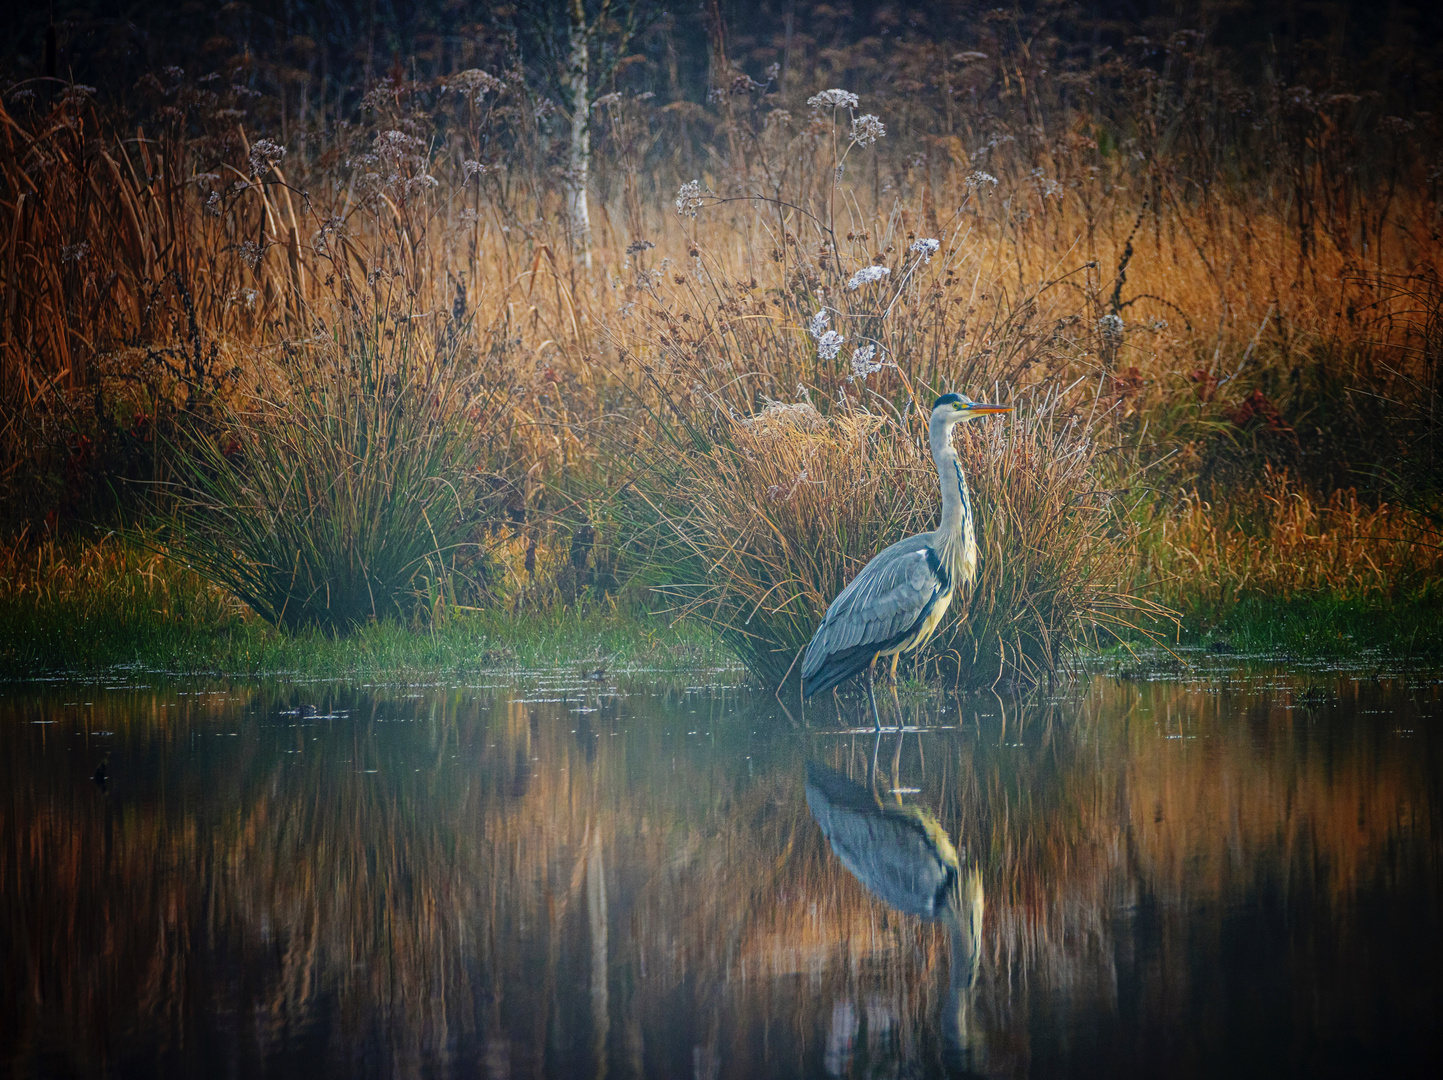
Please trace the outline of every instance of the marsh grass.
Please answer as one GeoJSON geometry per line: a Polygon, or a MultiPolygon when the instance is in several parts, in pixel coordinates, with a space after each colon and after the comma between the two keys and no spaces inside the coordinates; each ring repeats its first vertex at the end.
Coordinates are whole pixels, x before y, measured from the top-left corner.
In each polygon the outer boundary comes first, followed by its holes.
{"type": "Polygon", "coordinates": [[[1156,524],[1154,566],[1174,568],[1163,589],[1179,604],[1190,602],[1218,609],[1249,596],[1266,596],[1284,600],[1310,595],[1382,600],[1407,597],[1437,581],[1443,568],[1443,546],[1433,520],[1409,508],[1362,500],[1356,490],[1339,490],[1321,499],[1296,486],[1286,472],[1270,472],[1248,494],[1217,507],[1192,494],[1184,496],[1180,509],[1162,516],[1156,524]]]}
{"type": "Polygon", "coordinates": [[[245,633],[244,607],[226,592],[209,584],[200,574],[125,535],[110,533],[94,539],[19,538],[0,547],[0,671],[8,678],[62,670],[89,670],[146,659],[173,658],[193,651],[201,638],[245,633]]]}
{"type": "MultiPolygon", "coordinates": [[[[657,588],[678,600],[680,613],[711,624],[755,673],[774,686],[796,675],[795,662],[830,601],[877,551],[907,535],[935,529],[940,501],[935,468],[919,425],[860,410],[837,411],[827,418],[806,402],[769,405],[756,415],[726,421],[711,446],[666,458],[669,470],[647,504],[660,513],[665,540],[656,548],[668,575],[657,588]]],[[[917,666],[956,685],[1035,681],[1060,667],[1079,647],[1149,623],[1166,610],[1133,594],[1126,552],[1132,542],[1119,496],[1107,488],[1095,438],[1098,418],[1072,412],[1059,390],[1025,395],[1006,422],[979,422],[958,431],[955,441],[979,509],[980,578],[975,588],[963,594],[917,666]]]]}
{"type": "MultiPolygon", "coordinates": [[[[78,86],[0,102],[1,496],[11,522],[62,531],[130,498],[185,491],[192,562],[282,625],[345,625],[491,601],[517,612],[592,602],[628,582],[666,587],[770,679],[825,601],[887,536],[931,527],[935,482],[914,439],[918,415],[939,392],[997,387],[1017,401],[1053,401],[1003,449],[995,427],[967,448],[985,526],[984,587],[999,606],[971,610],[939,650],[956,678],[1028,677],[1149,599],[1183,605],[1246,555],[1246,588],[1321,589],[1314,548],[1289,542],[1290,520],[1258,517],[1246,549],[1191,521],[1196,500],[1245,506],[1270,467],[1313,506],[1357,485],[1361,510],[1406,504],[1419,518],[1379,517],[1389,544],[1434,542],[1414,525],[1438,518],[1438,185],[1427,178],[1443,112],[1388,117],[1380,99],[1323,88],[1236,85],[1223,52],[1184,32],[1158,53],[1140,36],[1099,66],[1058,52],[1042,12],[1037,50],[982,20],[978,51],[898,38],[798,54],[788,88],[747,77],[736,57],[721,63],[731,88],[698,102],[637,91],[661,69],[638,55],[594,117],[596,198],[589,241],[574,238],[554,177],[565,130],[543,85],[521,66],[383,79],[287,129],[279,102],[168,70],[148,83],[144,122],[78,86]],[[479,430],[420,429],[431,370],[389,404],[324,380],[358,362],[318,328],[317,313],[355,306],[416,345],[462,358],[442,395],[485,394],[492,403],[479,430]],[[775,463],[756,463],[770,401],[811,406],[821,427],[776,439],[775,463]],[[355,443],[363,429],[408,447],[408,462],[383,466],[355,443]],[[813,92],[857,77],[857,109],[809,104],[813,92]],[[843,341],[825,352],[808,325],[821,313],[843,341]],[[886,123],[880,142],[851,125],[853,110],[886,123]],[[482,545],[493,561],[460,559],[465,544],[482,545]],[[900,78],[878,79],[877,47],[900,78]],[[1153,517],[1131,511],[1151,485],[1153,517]],[[748,537],[746,550],[726,546],[733,525],[748,537]]],[[[1376,552],[1345,543],[1330,555],[1346,588],[1372,579],[1376,552]]]]}
{"type": "Polygon", "coordinates": [[[558,669],[615,672],[634,668],[663,673],[725,667],[730,659],[703,628],[669,624],[635,604],[617,603],[589,611],[559,605],[530,611],[522,622],[506,609],[454,611],[420,628],[391,619],[370,622],[342,637],[314,627],[282,633],[194,569],[158,550],[164,538],[153,534],[141,540],[133,531],[90,540],[20,540],[0,547],[0,679],[22,679],[45,675],[93,676],[120,669],[176,674],[215,673],[248,677],[363,678],[399,682],[471,675],[481,671],[514,674],[558,669]]]}
{"type": "Polygon", "coordinates": [[[183,528],[172,546],[188,563],[278,627],[348,630],[369,621],[413,618],[484,590],[487,566],[480,478],[500,403],[499,386],[457,369],[457,357],[426,346],[425,329],[410,319],[387,325],[383,320],[344,316],[329,336],[295,344],[281,360],[272,392],[223,411],[214,438],[193,438],[178,448],[176,481],[183,528]]]}

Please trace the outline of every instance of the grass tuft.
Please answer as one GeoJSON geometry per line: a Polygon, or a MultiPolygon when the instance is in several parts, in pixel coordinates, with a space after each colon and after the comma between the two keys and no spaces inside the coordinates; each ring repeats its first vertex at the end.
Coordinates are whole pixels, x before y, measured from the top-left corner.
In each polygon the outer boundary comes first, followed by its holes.
{"type": "Polygon", "coordinates": [[[225,411],[216,437],[190,440],[177,453],[182,530],[175,547],[199,573],[245,602],[265,620],[290,630],[312,627],[336,631],[387,618],[409,620],[422,608],[431,611],[455,599],[459,575],[471,586],[486,567],[478,556],[482,518],[477,479],[497,396],[455,369],[454,358],[425,346],[421,328],[414,319],[387,326],[380,320],[349,316],[337,333],[290,349],[271,393],[225,411]]]}
{"type": "MultiPolygon", "coordinates": [[[[831,600],[879,550],[903,537],[935,528],[941,496],[924,431],[894,418],[852,409],[824,417],[809,404],[771,404],[758,414],[725,422],[712,446],[676,457],[652,501],[672,542],[658,547],[666,577],[660,589],[681,600],[681,613],[710,624],[754,673],[773,686],[796,674],[796,662],[831,600]]],[[[1099,636],[1125,630],[1160,610],[1134,595],[1116,501],[1101,479],[1095,436],[1086,420],[1069,414],[1059,393],[1038,392],[1022,398],[1014,417],[969,425],[956,433],[955,444],[974,491],[982,553],[979,584],[954,603],[953,612],[918,664],[957,686],[1035,680],[1058,668],[1071,653],[1099,636]]]]}

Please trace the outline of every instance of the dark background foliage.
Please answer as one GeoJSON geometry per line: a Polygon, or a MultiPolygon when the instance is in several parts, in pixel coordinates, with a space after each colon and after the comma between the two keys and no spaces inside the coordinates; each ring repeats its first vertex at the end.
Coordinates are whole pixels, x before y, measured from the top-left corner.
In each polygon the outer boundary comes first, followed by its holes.
{"type": "MultiPolygon", "coordinates": [[[[1208,2],[1025,2],[1002,7],[984,1],[813,4],[803,0],[695,0],[669,5],[642,0],[604,3],[613,22],[635,17],[649,29],[633,46],[649,63],[624,65],[616,74],[629,88],[696,103],[732,76],[732,63],[760,82],[773,62],[783,91],[794,74],[829,52],[841,75],[884,74],[892,50],[941,43],[954,50],[999,48],[1022,42],[1034,55],[1058,67],[1093,68],[1128,50],[1143,50],[1160,69],[1178,32],[1201,33],[1243,86],[1349,84],[1350,89],[1381,94],[1390,113],[1433,107],[1442,79],[1443,9],[1437,5],[1340,0],[1212,0],[1208,2]]],[[[260,0],[228,3],[72,0],[48,5],[17,5],[8,14],[0,58],[12,79],[52,74],[123,96],[141,76],[167,64],[225,70],[266,95],[357,96],[367,84],[391,72],[407,78],[441,75],[521,50],[527,64],[544,65],[553,55],[552,38],[564,33],[567,0],[522,0],[518,3],[466,3],[461,0],[260,0]]],[[[586,0],[587,13],[596,16],[604,0],[586,0]]]]}

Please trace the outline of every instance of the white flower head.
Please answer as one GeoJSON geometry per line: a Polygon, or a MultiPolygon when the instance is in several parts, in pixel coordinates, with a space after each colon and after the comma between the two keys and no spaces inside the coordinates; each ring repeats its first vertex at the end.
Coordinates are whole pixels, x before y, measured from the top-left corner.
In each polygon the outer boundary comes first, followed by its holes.
{"type": "Polygon", "coordinates": [[[866,284],[882,281],[890,275],[890,269],[885,266],[871,265],[862,268],[852,275],[846,286],[848,290],[854,291],[866,284]]]}
{"type": "Polygon", "coordinates": [[[977,189],[985,186],[996,187],[998,183],[997,177],[980,170],[976,170],[966,178],[964,182],[969,189],[977,189]]]}
{"type": "Polygon", "coordinates": [[[931,238],[919,238],[912,243],[910,251],[923,256],[924,261],[928,262],[941,249],[939,240],[931,238]]]}
{"type": "Polygon", "coordinates": [[[92,97],[97,93],[96,88],[77,83],[69,86],[64,90],[61,96],[62,103],[73,106],[83,105],[87,99],[92,97]]]}
{"type": "Polygon", "coordinates": [[[842,107],[856,108],[860,102],[856,94],[840,89],[829,89],[816,94],[807,100],[808,105],[817,109],[842,107]]]}
{"type": "Polygon", "coordinates": [[[822,360],[833,360],[839,355],[844,338],[841,334],[834,330],[827,330],[818,340],[818,357],[822,360]]]}
{"type": "Polygon", "coordinates": [[[884,367],[884,363],[872,360],[877,350],[876,345],[870,344],[854,350],[851,360],[852,373],[847,381],[865,380],[867,376],[879,371],[884,367]]]}
{"type": "Polygon", "coordinates": [[[810,318],[808,325],[808,332],[819,341],[829,326],[830,320],[828,312],[823,308],[810,318]]]}
{"type": "Polygon", "coordinates": [[[1123,335],[1124,325],[1123,319],[1115,313],[1108,313],[1098,318],[1096,326],[1104,340],[1110,344],[1114,344],[1120,341],[1123,335]]]}
{"type": "Polygon", "coordinates": [[[675,201],[676,210],[679,216],[695,219],[703,203],[701,188],[698,179],[683,184],[679,189],[675,201]]]}
{"type": "Polygon", "coordinates": [[[851,138],[854,143],[863,147],[874,144],[877,140],[885,136],[885,127],[878,117],[872,114],[866,114],[852,119],[851,128],[851,138]]]}

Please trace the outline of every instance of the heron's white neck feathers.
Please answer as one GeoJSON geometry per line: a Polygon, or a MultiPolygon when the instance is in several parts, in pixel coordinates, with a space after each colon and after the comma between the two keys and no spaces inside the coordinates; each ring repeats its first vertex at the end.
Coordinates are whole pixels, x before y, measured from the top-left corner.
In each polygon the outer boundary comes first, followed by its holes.
{"type": "Polygon", "coordinates": [[[976,581],[978,557],[974,517],[967,480],[951,444],[950,427],[945,421],[934,420],[929,431],[929,441],[938,472],[942,498],[942,515],[936,534],[936,541],[941,563],[954,587],[962,584],[971,585],[976,581]]]}

